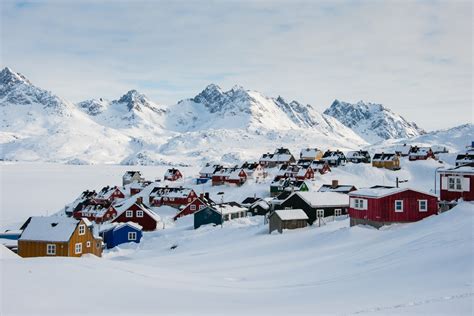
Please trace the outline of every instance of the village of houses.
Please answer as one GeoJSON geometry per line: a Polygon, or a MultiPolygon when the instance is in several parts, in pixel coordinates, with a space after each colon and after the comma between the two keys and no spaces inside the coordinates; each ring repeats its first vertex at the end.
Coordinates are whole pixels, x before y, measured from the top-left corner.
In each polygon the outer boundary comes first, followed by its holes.
{"type": "Polygon", "coordinates": [[[100,257],[104,251],[129,243],[140,243],[145,233],[168,228],[164,216],[171,214],[169,220],[176,222],[192,218],[193,225],[188,228],[199,230],[204,226],[219,229],[229,222],[252,216],[262,216],[269,234],[275,234],[312,227],[316,229],[333,221],[349,219],[347,223],[351,226],[360,225],[369,229],[378,229],[386,225],[415,222],[452,209],[459,201],[474,201],[474,142],[463,152],[457,153],[454,166],[436,168],[434,191],[422,191],[405,184],[403,179],[396,178],[396,182],[390,184],[373,182],[370,186],[362,186],[358,183],[342,183],[336,179],[324,183],[329,174],[338,168],[352,164],[364,164],[373,168],[384,168],[396,173],[403,168],[402,159],[405,164],[439,159],[439,155],[447,152],[445,148],[424,147],[413,144],[405,144],[390,151],[370,153],[364,150],[344,152],[340,150],[323,150],[316,148],[303,148],[296,155],[286,148],[278,148],[272,153],[265,153],[256,161],[233,166],[206,163],[196,175],[186,175],[178,168],[170,168],[156,180],[145,179],[140,171],[126,171],[122,178],[122,183],[107,184],[100,190],[87,189],[57,214],[49,216],[34,216],[27,218],[18,230],[10,230],[0,233],[0,242],[21,257],[60,256],[79,257],[85,254],[90,254],[100,257]],[[249,183],[258,183],[266,187],[265,195],[259,191],[237,200],[229,200],[225,193],[239,188],[249,183]],[[209,187],[226,189],[214,191],[212,195],[204,190],[209,187]],[[315,178],[323,182],[321,186],[314,188],[315,178]]]}

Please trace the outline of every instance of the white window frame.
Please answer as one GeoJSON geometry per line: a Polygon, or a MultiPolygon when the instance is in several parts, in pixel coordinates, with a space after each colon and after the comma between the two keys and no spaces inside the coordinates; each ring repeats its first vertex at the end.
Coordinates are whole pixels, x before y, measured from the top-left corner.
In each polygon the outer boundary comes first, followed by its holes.
{"type": "Polygon", "coordinates": [[[205,205],[199,205],[199,210],[201,210],[205,208],[205,205]]]}
{"type": "Polygon", "coordinates": [[[394,208],[395,212],[400,212],[400,213],[404,211],[403,208],[403,200],[395,200],[394,203],[394,208]],[[399,203],[400,202],[401,207],[399,210],[397,207],[397,203],[399,203]]]}
{"type": "Polygon", "coordinates": [[[89,241],[86,242],[86,247],[89,248],[91,247],[91,242],[89,241]]]}
{"type": "Polygon", "coordinates": [[[79,235],[85,235],[85,226],[84,224],[80,224],[79,227],[79,235]]]}
{"type": "Polygon", "coordinates": [[[354,198],[354,209],[361,210],[365,210],[368,208],[363,205],[365,205],[367,200],[365,199],[358,198],[354,198]]]}
{"type": "Polygon", "coordinates": [[[137,233],[135,232],[128,232],[128,235],[127,236],[129,241],[136,241],[137,239],[137,233]]]}
{"type": "Polygon", "coordinates": [[[51,256],[55,256],[56,254],[56,244],[47,244],[46,247],[46,254],[51,256]]]}
{"type": "Polygon", "coordinates": [[[341,216],[342,214],[342,209],[335,209],[334,214],[334,216],[341,216]]]}
{"type": "Polygon", "coordinates": [[[196,205],[192,204],[190,207],[191,212],[192,211],[195,211],[196,209],[196,205]]]}
{"type": "Polygon", "coordinates": [[[133,217],[133,211],[131,210],[127,210],[125,214],[125,217],[129,218],[133,217]]]}
{"type": "Polygon", "coordinates": [[[175,198],[174,197],[170,197],[169,200],[170,202],[174,202],[175,200],[175,198]]]}
{"type": "Polygon", "coordinates": [[[82,254],[82,243],[76,243],[75,246],[75,254],[82,254]]]}
{"type": "Polygon", "coordinates": [[[137,212],[136,210],[136,217],[144,217],[144,212],[142,210],[138,210],[137,212]]]}
{"type": "Polygon", "coordinates": [[[448,191],[459,192],[463,191],[463,187],[462,182],[463,182],[462,178],[464,177],[456,176],[449,176],[448,179],[448,191]]]}
{"type": "Polygon", "coordinates": [[[316,217],[319,218],[324,218],[324,213],[325,213],[324,211],[326,210],[322,209],[317,209],[316,212],[316,217]]]}
{"type": "Polygon", "coordinates": [[[428,200],[418,200],[419,208],[419,212],[427,212],[428,210],[428,200]],[[422,209],[422,203],[426,204],[425,205],[424,209],[423,207],[422,209]]]}

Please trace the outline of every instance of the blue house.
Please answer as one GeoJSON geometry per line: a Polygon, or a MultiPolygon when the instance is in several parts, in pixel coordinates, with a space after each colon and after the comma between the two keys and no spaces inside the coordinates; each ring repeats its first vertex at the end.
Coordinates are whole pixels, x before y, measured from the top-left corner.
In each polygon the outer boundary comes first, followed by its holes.
{"type": "Polygon", "coordinates": [[[229,202],[218,204],[212,207],[208,206],[194,213],[194,229],[196,229],[203,225],[211,224],[218,225],[222,224],[224,220],[225,221],[238,218],[245,217],[247,214],[247,208],[242,207],[241,205],[235,202],[229,202]]]}
{"type": "Polygon", "coordinates": [[[142,227],[136,223],[130,222],[120,223],[104,230],[99,233],[102,238],[108,249],[113,248],[121,244],[126,243],[132,242],[139,243],[142,237],[142,227]]]}

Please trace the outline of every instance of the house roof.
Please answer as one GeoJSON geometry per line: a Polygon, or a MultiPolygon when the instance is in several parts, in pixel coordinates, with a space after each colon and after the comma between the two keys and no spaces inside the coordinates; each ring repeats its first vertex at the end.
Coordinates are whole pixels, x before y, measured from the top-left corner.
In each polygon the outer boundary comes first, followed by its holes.
{"type": "Polygon", "coordinates": [[[313,158],[316,157],[317,153],[322,151],[318,150],[320,149],[314,148],[305,148],[300,151],[300,157],[309,157],[313,158]]]}
{"type": "Polygon", "coordinates": [[[287,209],[285,210],[277,210],[272,213],[272,215],[275,214],[282,220],[308,220],[308,216],[307,215],[303,210],[299,209],[287,209]]]}
{"type": "Polygon", "coordinates": [[[247,204],[249,205],[255,203],[257,201],[261,200],[260,198],[254,197],[248,197],[242,201],[241,204],[247,204]]]}
{"type": "Polygon", "coordinates": [[[374,154],[372,161],[389,161],[394,159],[398,157],[397,154],[393,153],[378,153],[374,154]]]}
{"type": "Polygon", "coordinates": [[[103,228],[101,229],[100,233],[106,232],[107,231],[112,230],[116,231],[126,226],[128,226],[140,231],[141,231],[143,227],[137,223],[135,223],[130,221],[128,222],[123,222],[117,223],[119,222],[111,223],[103,228]]]}
{"type": "Polygon", "coordinates": [[[467,163],[467,164],[455,167],[446,169],[441,169],[437,171],[440,173],[453,173],[451,172],[457,173],[470,174],[474,174],[474,162],[470,162],[472,163],[467,163]]]}
{"type": "Polygon", "coordinates": [[[138,174],[140,176],[141,176],[141,172],[139,171],[126,171],[124,175],[123,174],[123,178],[131,178],[138,174]]]}
{"type": "Polygon", "coordinates": [[[338,185],[335,187],[334,187],[330,184],[324,184],[319,188],[318,192],[348,192],[355,188],[353,185],[338,185]]]}
{"type": "Polygon", "coordinates": [[[400,145],[393,148],[393,149],[395,153],[399,153],[403,155],[408,155],[410,152],[412,147],[411,145],[403,144],[405,145],[400,145]]]}
{"type": "Polygon", "coordinates": [[[341,207],[349,205],[349,196],[345,194],[341,193],[331,192],[294,192],[298,195],[304,200],[312,207],[332,206],[336,207],[337,206],[341,206],[341,207]]]}
{"type": "Polygon", "coordinates": [[[171,177],[181,172],[179,170],[175,168],[170,168],[172,169],[168,169],[164,176],[167,177],[171,177]]]}
{"type": "Polygon", "coordinates": [[[216,172],[218,170],[222,168],[222,166],[221,165],[213,164],[215,165],[207,164],[204,167],[203,166],[199,172],[201,174],[212,174],[216,172]]]}
{"type": "Polygon", "coordinates": [[[355,191],[350,192],[349,195],[350,197],[357,196],[361,196],[373,198],[379,198],[399,193],[409,190],[428,195],[435,197],[437,197],[437,196],[429,193],[417,190],[410,188],[400,188],[386,187],[380,186],[382,187],[363,188],[355,191]]]}
{"type": "Polygon", "coordinates": [[[73,218],[62,216],[51,216],[47,217],[41,216],[32,216],[28,224],[24,229],[22,234],[18,240],[46,241],[57,242],[68,242],[80,221],[73,218]]]}
{"type": "Polygon", "coordinates": [[[329,151],[326,151],[321,159],[324,160],[344,159],[345,159],[345,157],[344,153],[338,150],[337,151],[333,151],[327,150],[329,151]]]}
{"type": "Polygon", "coordinates": [[[423,147],[413,146],[409,154],[409,156],[416,156],[423,157],[428,155],[431,150],[431,147],[423,147]]]}
{"type": "Polygon", "coordinates": [[[154,187],[149,195],[153,197],[158,197],[179,198],[184,198],[188,197],[191,192],[194,191],[190,188],[178,187],[154,187]]]}
{"type": "Polygon", "coordinates": [[[358,150],[360,151],[351,151],[347,152],[346,157],[346,158],[350,159],[361,158],[365,158],[370,157],[368,151],[358,150]]]}
{"type": "Polygon", "coordinates": [[[102,199],[109,199],[113,193],[117,190],[118,190],[123,193],[121,189],[119,187],[115,186],[106,186],[101,189],[95,198],[102,199]]]}
{"type": "Polygon", "coordinates": [[[216,211],[223,214],[229,214],[236,213],[244,211],[247,211],[247,208],[243,207],[239,204],[235,202],[228,202],[224,203],[216,204],[215,206],[211,207],[216,211]]]}

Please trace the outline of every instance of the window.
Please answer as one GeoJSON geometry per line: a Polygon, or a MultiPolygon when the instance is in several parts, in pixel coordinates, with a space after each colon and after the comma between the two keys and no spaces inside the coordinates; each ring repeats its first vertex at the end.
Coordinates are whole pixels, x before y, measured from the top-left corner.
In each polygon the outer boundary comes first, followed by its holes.
{"type": "Polygon", "coordinates": [[[320,218],[324,217],[324,209],[320,209],[316,210],[317,212],[317,217],[320,218]]]}
{"type": "Polygon", "coordinates": [[[163,201],[167,201],[168,199],[169,198],[165,197],[164,196],[163,201]]]}
{"type": "Polygon", "coordinates": [[[86,242],[86,247],[89,248],[91,247],[91,242],[89,241],[86,242]]]}
{"type": "Polygon", "coordinates": [[[76,243],[75,246],[75,254],[81,254],[82,252],[82,243],[76,243]]]}
{"type": "Polygon", "coordinates": [[[188,198],[188,202],[191,202],[191,198],[188,198]]]}
{"type": "Polygon", "coordinates": [[[335,216],[341,216],[342,212],[342,210],[340,209],[335,209],[335,214],[334,212],[335,216]]]}
{"type": "Polygon", "coordinates": [[[47,244],[47,249],[46,254],[49,255],[56,255],[56,245],[54,244],[47,244]]]}
{"type": "Polygon", "coordinates": [[[79,224],[79,235],[84,235],[85,233],[85,225],[81,224],[80,226],[79,224]]]}
{"type": "Polygon", "coordinates": [[[403,212],[403,200],[395,200],[395,212],[403,212]]]}
{"type": "Polygon", "coordinates": [[[192,211],[196,210],[196,205],[191,205],[190,208],[192,211]]]}
{"type": "Polygon", "coordinates": [[[427,212],[428,208],[427,210],[427,200],[421,200],[417,201],[419,202],[419,211],[422,212],[427,212]]]}
{"type": "Polygon", "coordinates": [[[199,210],[206,208],[205,207],[205,205],[199,205],[199,210]]]}
{"type": "Polygon", "coordinates": [[[448,177],[448,190],[453,191],[462,191],[462,177],[448,177]]]}
{"type": "Polygon", "coordinates": [[[136,240],[137,238],[137,233],[135,232],[128,232],[128,240],[136,240]]]}
{"type": "Polygon", "coordinates": [[[367,209],[367,200],[363,199],[360,199],[356,198],[354,199],[353,200],[353,207],[356,209],[363,210],[367,209]]]}
{"type": "Polygon", "coordinates": [[[129,217],[133,217],[133,211],[126,211],[126,217],[131,218],[129,217]]]}
{"type": "Polygon", "coordinates": [[[175,199],[176,198],[169,198],[169,199],[172,203],[175,199]]]}
{"type": "Polygon", "coordinates": [[[136,214],[137,217],[143,217],[144,215],[143,211],[137,211],[136,214]]]}

